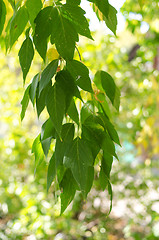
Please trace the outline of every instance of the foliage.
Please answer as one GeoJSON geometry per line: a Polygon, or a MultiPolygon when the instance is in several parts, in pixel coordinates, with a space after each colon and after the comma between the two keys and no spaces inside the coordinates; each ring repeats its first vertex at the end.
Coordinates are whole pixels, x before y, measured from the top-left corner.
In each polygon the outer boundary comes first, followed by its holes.
{"type": "MultiPolygon", "coordinates": [[[[106,217],[109,206],[107,191],[100,191],[105,188],[106,181],[101,183],[98,179],[104,177],[103,170],[99,174],[102,152],[98,154],[95,165],[93,188],[88,195],[87,201],[83,201],[80,192],[76,191],[74,203],[64,213],[60,216],[60,193],[58,186],[57,178],[63,178],[63,169],[59,169],[56,177],[53,170],[48,176],[48,187],[52,182],[52,178],[56,179],[47,195],[46,177],[47,165],[43,160],[34,179],[33,175],[35,164],[30,152],[32,139],[39,133],[39,129],[42,124],[41,136],[42,141],[42,157],[48,154],[49,166],[48,170],[54,167],[54,156],[50,150],[48,153],[47,142],[51,143],[51,149],[55,149],[55,141],[48,137],[51,131],[53,137],[55,133],[51,119],[47,121],[48,113],[44,110],[37,122],[36,114],[31,109],[31,104],[36,105],[36,86],[39,80],[38,72],[44,72],[45,64],[39,65],[39,59],[35,50],[34,64],[30,70],[26,79],[26,85],[35,74],[29,92],[30,101],[26,115],[23,121],[23,128],[19,122],[20,107],[19,100],[22,96],[23,91],[19,64],[15,57],[18,53],[23,35],[12,49],[11,53],[5,57],[1,51],[0,55],[1,67],[0,86],[1,90],[0,101],[1,114],[0,119],[0,153],[1,157],[0,162],[2,170],[0,174],[0,236],[3,240],[10,239],[74,239],[92,239],[97,240],[106,239],[110,240],[123,239],[140,239],[151,240],[158,239],[158,132],[158,71],[153,63],[157,54],[156,32],[151,27],[145,34],[141,32],[141,27],[137,28],[133,35],[127,32],[122,32],[117,39],[113,36],[101,36],[99,32],[93,34],[94,42],[84,40],[77,45],[84,64],[90,69],[90,78],[96,74],[96,69],[110,73],[121,90],[121,103],[119,116],[105,100],[105,93],[102,87],[97,89],[93,83],[94,96],[103,106],[107,114],[117,127],[123,147],[121,151],[116,148],[120,162],[114,161],[112,166],[111,179],[114,194],[113,209],[110,216],[106,217]],[[131,50],[138,42],[140,46],[131,62],[128,61],[131,50]]],[[[81,110],[81,122],[85,122],[84,130],[90,136],[88,140],[92,145],[93,154],[96,154],[96,141],[92,141],[89,125],[90,125],[91,117],[85,121],[88,112],[86,107],[81,110]]],[[[62,194],[67,195],[70,185],[64,186],[72,176],[71,170],[67,170],[64,180],[60,182],[60,187],[65,189],[62,194]]],[[[50,47],[46,60],[46,64],[56,60],[59,56],[55,48],[50,47]],[[52,51],[54,56],[49,56],[52,51]]],[[[57,153],[65,147],[65,137],[62,143],[58,137],[56,145],[57,153]]],[[[129,5],[122,8],[124,13],[130,5],[130,11],[135,11],[137,4],[128,1],[129,5]]],[[[90,95],[87,91],[81,91],[81,97],[85,100],[91,100],[90,95]]],[[[102,161],[101,169],[105,168],[105,162],[110,164],[107,169],[111,166],[112,155],[109,161],[102,161]]],[[[157,4],[156,6],[149,5],[149,11],[155,13],[157,4]]],[[[79,118],[77,112],[74,120],[78,126],[79,118]]],[[[153,26],[154,13],[152,20],[148,19],[149,26],[153,26]]],[[[76,51],[74,63],[78,62],[78,55],[76,51]]],[[[130,19],[129,26],[134,24],[134,19],[130,19]]],[[[89,110],[94,107],[88,102],[89,110]]],[[[81,103],[76,100],[77,109],[81,103]]],[[[98,128],[98,142],[101,136],[98,128]]],[[[71,101],[70,106],[74,106],[74,101],[71,101]]],[[[63,205],[68,204],[63,198],[63,205]]],[[[72,72],[72,65],[68,65],[72,72]]],[[[72,120],[68,123],[72,127],[72,120]]],[[[145,6],[150,3],[145,1],[145,6]]],[[[109,176],[109,170],[105,173],[109,176]]],[[[72,190],[71,196],[75,195],[72,190]]],[[[84,75],[88,76],[86,70],[84,75]]],[[[9,3],[6,7],[8,11],[9,3]]],[[[39,103],[39,113],[41,108],[39,103]]],[[[69,115],[74,110],[71,109],[69,115]]],[[[59,162],[61,158],[59,154],[59,162]]]]}
{"type": "MultiPolygon", "coordinates": [[[[109,173],[110,173],[113,157],[117,157],[114,143],[120,144],[118,135],[104,107],[107,103],[107,96],[115,108],[119,111],[120,97],[120,93],[113,79],[107,72],[98,70],[95,76],[93,85],[89,75],[89,69],[80,61],[74,59],[74,53],[76,49],[81,59],[77,46],[79,35],[85,36],[93,41],[88,22],[84,15],[85,11],[80,6],[80,1],[76,1],[68,0],[63,2],[59,0],[45,3],[40,0],[34,1],[9,1],[13,12],[11,18],[7,19],[8,10],[5,1],[1,0],[1,29],[2,34],[1,41],[5,43],[7,51],[11,49],[21,35],[25,34],[25,38],[18,53],[20,65],[23,73],[24,85],[34,57],[34,49],[38,52],[44,62],[42,65],[42,70],[35,75],[32,81],[26,88],[22,101],[21,121],[23,119],[30,100],[36,107],[38,118],[46,107],[48,116],[42,127],[41,133],[37,137],[33,143],[32,150],[35,156],[35,167],[37,168],[48,154],[50,149],[52,151],[49,164],[47,178],[47,186],[48,190],[56,175],[58,184],[61,191],[61,213],[63,212],[74,197],[76,191],[81,191],[85,199],[92,186],[94,177],[94,166],[99,153],[103,155],[101,163],[101,172],[99,180],[104,188],[108,187],[108,191],[112,200],[112,193],[111,186],[107,169],[102,165],[109,165],[109,173]],[[54,55],[51,61],[46,60],[47,47],[54,45],[54,55]],[[97,91],[98,87],[104,91],[102,102],[95,97],[95,91],[97,91]],[[68,178],[73,188],[71,192],[67,182],[68,178]],[[88,97],[85,99],[81,96],[87,91],[88,97]],[[5,17],[7,20],[5,24],[5,17]]],[[[117,10],[106,1],[92,0],[92,4],[96,9],[97,16],[101,13],[108,28],[116,35],[117,21],[116,16],[117,10]]]]}

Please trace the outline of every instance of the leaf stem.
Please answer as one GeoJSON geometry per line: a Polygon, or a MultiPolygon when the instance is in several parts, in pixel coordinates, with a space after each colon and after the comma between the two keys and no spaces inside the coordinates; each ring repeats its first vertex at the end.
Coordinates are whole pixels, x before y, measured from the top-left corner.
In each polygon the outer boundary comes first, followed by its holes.
{"type": "Polygon", "coordinates": [[[79,51],[77,47],[77,46],[74,47],[76,48],[80,61],[82,61],[80,52],[79,51]]]}

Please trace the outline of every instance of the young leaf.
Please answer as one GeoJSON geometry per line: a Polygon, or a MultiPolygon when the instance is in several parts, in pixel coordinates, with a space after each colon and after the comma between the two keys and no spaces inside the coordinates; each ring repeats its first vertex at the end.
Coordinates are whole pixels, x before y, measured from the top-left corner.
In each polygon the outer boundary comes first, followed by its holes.
{"type": "Polygon", "coordinates": [[[56,173],[55,157],[54,153],[49,162],[49,164],[47,174],[47,193],[55,177],[56,173]]]}
{"type": "Polygon", "coordinates": [[[22,33],[23,32],[28,21],[28,14],[26,9],[23,5],[15,14],[12,19],[10,25],[10,48],[12,47],[15,42],[22,33]]]}
{"type": "Polygon", "coordinates": [[[25,115],[26,110],[29,102],[29,93],[31,85],[32,84],[30,84],[25,91],[23,98],[21,102],[22,107],[21,114],[21,121],[22,121],[25,115]]]}
{"type": "Polygon", "coordinates": [[[56,8],[57,14],[53,16],[51,38],[51,42],[52,44],[55,43],[56,47],[57,50],[62,57],[67,60],[68,59],[73,59],[74,52],[75,48],[75,41],[76,43],[79,39],[78,40],[78,35],[72,23],[67,19],[62,16],[59,10],[58,12],[56,8]]]}
{"type": "Polygon", "coordinates": [[[62,15],[70,20],[73,25],[78,33],[81,35],[85,36],[93,40],[92,36],[91,35],[88,22],[84,15],[85,13],[85,11],[77,5],[67,2],[67,4],[64,4],[61,9],[62,9],[62,15]]]}
{"type": "Polygon", "coordinates": [[[93,157],[90,149],[84,141],[78,137],[74,139],[74,140],[70,146],[67,150],[64,157],[64,164],[67,168],[71,168],[72,173],[80,188],[84,196],[85,196],[87,191],[87,187],[86,183],[88,175],[88,166],[91,166],[93,163],[93,157]]]}
{"type": "Polygon", "coordinates": [[[27,37],[24,41],[20,49],[18,54],[19,58],[19,60],[23,74],[23,79],[25,83],[25,81],[26,77],[31,65],[32,59],[33,61],[34,54],[34,50],[32,42],[33,41],[29,38],[31,37],[27,37]]]}
{"type": "Polygon", "coordinates": [[[107,17],[104,17],[105,22],[107,26],[114,34],[115,35],[116,35],[117,23],[117,18],[116,13],[117,15],[117,10],[112,6],[109,4],[109,12],[107,17]]]}
{"type": "Polygon", "coordinates": [[[58,59],[54,60],[50,63],[48,65],[43,71],[41,75],[41,78],[39,84],[39,95],[41,92],[51,80],[54,75],[55,75],[58,65],[58,60],[56,60],[58,59]]]}
{"type": "Polygon", "coordinates": [[[0,0],[0,36],[3,30],[4,25],[6,17],[6,7],[4,2],[2,1],[4,0],[0,0]]]}
{"type": "Polygon", "coordinates": [[[42,3],[41,0],[26,0],[26,3],[25,4],[29,14],[29,19],[32,26],[34,29],[34,20],[42,7],[42,3]]]}
{"type": "Polygon", "coordinates": [[[32,102],[32,103],[34,107],[34,102],[36,94],[38,84],[39,80],[39,74],[40,73],[36,74],[33,78],[30,89],[29,93],[31,102],[32,102]]]}
{"type": "Polygon", "coordinates": [[[44,159],[45,158],[42,147],[40,139],[40,133],[34,141],[32,147],[32,153],[34,153],[35,159],[35,169],[39,166],[44,159]]]}
{"type": "Polygon", "coordinates": [[[74,99],[72,98],[69,108],[68,107],[67,113],[70,117],[71,119],[77,123],[78,126],[79,124],[79,116],[78,112],[74,99]]]}
{"type": "Polygon", "coordinates": [[[46,100],[46,104],[48,112],[55,128],[59,136],[61,136],[62,124],[63,119],[65,112],[65,96],[63,91],[59,85],[55,83],[54,86],[51,87],[48,93],[46,100]]]}
{"type": "Polygon", "coordinates": [[[92,93],[93,92],[91,84],[91,81],[89,75],[89,71],[87,67],[82,63],[76,60],[71,60],[73,61],[67,61],[67,68],[70,73],[74,78],[76,82],[76,83],[80,88],[84,90],[92,93]]]}
{"type": "Polygon", "coordinates": [[[72,123],[67,123],[62,126],[61,139],[61,141],[59,137],[57,137],[55,148],[55,152],[56,166],[57,167],[62,164],[63,164],[63,159],[66,151],[70,144],[71,143],[72,143],[74,137],[74,133],[75,129],[74,128],[74,124],[72,123]]]}
{"type": "Polygon", "coordinates": [[[74,197],[76,191],[77,185],[77,184],[70,170],[68,169],[67,169],[62,180],[60,184],[60,186],[62,189],[63,190],[60,196],[61,198],[61,214],[63,213],[69,204],[70,204],[74,197]]]}

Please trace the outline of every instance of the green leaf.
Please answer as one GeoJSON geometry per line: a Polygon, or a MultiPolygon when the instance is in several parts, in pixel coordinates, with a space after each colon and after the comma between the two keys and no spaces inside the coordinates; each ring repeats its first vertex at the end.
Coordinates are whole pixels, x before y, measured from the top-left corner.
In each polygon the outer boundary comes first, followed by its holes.
{"type": "Polygon", "coordinates": [[[24,30],[26,25],[28,21],[28,13],[25,7],[24,6],[20,8],[19,9],[15,14],[12,19],[10,25],[10,48],[12,47],[16,40],[17,40],[24,30]]]}
{"type": "Polygon", "coordinates": [[[74,78],[76,82],[76,83],[80,88],[84,90],[92,93],[93,92],[91,84],[91,81],[89,75],[89,71],[87,67],[82,63],[76,60],[71,60],[73,61],[67,61],[67,68],[70,73],[74,78]]]}
{"type": "Polygon", "coordinates": [[[63,119],[65,112],[65,96],[63,91],[58,84],[55,83],[54,86],[51,87],[48,93],[46,100],[46,104],[48,112],[55,128],[59,136],[61,136],[62,124],[63,119]]]}
{"type": "Polygon", "coordinates": [[[108,192],[110,196],[110,208],[108,213],[107,216],[109,215],[112,209],[112,202],[113,196],[111,184],[109,178],[108,178],[103,170],[102,166],[101,169],[99,177],[100,184],[102,188],[103,192],[107,186],[108,190],[108,192]]]}
{"type": "Polygon", "coordinates": [[[109,12],[109,8],[110,4],[109,4],[108,0],[87,0],[94,3],[95,3],[95,4],[104,16],[107,17],[109,12]]]}
{"type": "Polygon", "coordinates": [[[55,177],[56,173],[55,158],[55,156],[54,153],[49,162],[49,164],[47,174],[47,193],[55,177]]]}
{"type": "Polygon", "coordinates": [[[50,90],[51,86],[51,82],[49,82],[47,86],[44,88],[40,94],[39,96],[39,83],[38,85],[36,95],[36,106],[38,117],[39,117],[41,113],[44,109],[46,104],[46,98],[48,95],[48,91],[50,90]]]}
{"type": "Polygon", "coordinates": [[[52,138],[50,138],[52,137],[48,138],[44,140],[41,141],[43,151],[46,157],[47,157],[49,151],[52,138]]]}
{"type": "Polygon", "coordinates": [[[88,193],[89,193],[92,187],[93,182],[94,178],[94,167],[90,166],[88,166],[87,171],[87,179],[85,184],[86,184],[85,190],[85,194],[84,197],[86,198],[88,193]]]}
{"type": "Polygon", "coordinates": [[[42,147],[40,139],[40,133],[34,141],[32,147],[32,153],[34,153],[35,159],[35,172],[36,170],[36,169],[41,163],[44,159],[45,158],[42,147]]]}
{"type": "Polygon", "coordinates": [[[55,129],[52,122],[50,118],[46,120],[42,126],[41,131],[41,139],[42,141],[46,139],[52,137],[50,138],[55,138],[55,132],[56,134],[55,129]]]}
{"type": "Polygon", "coordinates": [[[89,102],[84,103],[83,107],[82,105],[81,114],[81,123],[84,123],[86,119],[94,113],[94,107],[93,102],[87,101],[89,102]]]}
{"type": "Polygon", "coordinates": [[[8,1],[12,7],[13,10],[16,11],[15,0],[8,0],[8,1]]]}
{"type": "Polygon", "coordinates": [[[103,191],[104,191],[108,184],[108,180],[102,168],[101,169],[99,175],[99,177],[100,185],[103,191]]]}
{"type": "Polygon", "coordinates": [[[106,94],[111,101],[114,106],[117,110],[119,110],[120,100],[120,93],[118,88],[117,88],[113,79],[107,72],[103,71],[98,71],[95,76],[95,83],[98,83],[98,86],[102,87],[104,90],[106,94]]]}
{"type": "Polygon", "coordinates": [[[71,4],[80,5],[81,0],[66,0],[66,3],[71,4]]]}
{"type": "Polygon", "coordinates": [[[120,92],[119,87],[118,89],[116,85],[115,93],[114,102],[114,106],[119,112],[120,102],[120,94],[121,96],[120,92]]]}
{"type": "Polygon", "coordinates": [[[99,117],[100,118],[102,122],[102,126],[104,127],[107,132],[108,130],[108,133],[112,140],[120,146],[121,146],[120,142],[119,137],[113,125],[106,116],[105,117],[102,113],[98,113],[99,117]]]}
{"type": "Polygon", "coordinates": [[[77,184],[70,170],[68,169],[67,169],[62,180],[60,184],[61,189],[62,187],[62,192],[60,196],[61,200],[61,215],[64,212],[67,207],[71,202],[73,199],[76,191],[77,185],[77,184]]]}
{"type": "Polygon", "coordinates": [[[107,15],[104,19],[107,26],[114,34],[115,35],[116,35],[117,23],[117,18],[116,13],[117,15],[117,10],[112,6],[109,4],[109,10],[108,17],[107,15]]]}
{"type": "Polygon", "coordinates": [[[54,75],[55,75],[58,65],[58,60],[53,60],[52,62],[48,64],[48,65],[43,71],[41,75],[41,78],[39,84],[39,95],[41,92],[51,80],[54,75]]]}
{"type": "Polygon", "coordinates": [[[29,93],[31,85],[32,84],[30,84],[25,91],[23,98],[21,102],[22,107],[21,114],[21,121],[24,119],[25,113],[28,106],[29,100],[29,93]]]}
{"type": "Polygon", "coordinates": [[[33,46],[32,41],[28,36],[24,41],[19,51],[18,56],[19,56],[19,60],[23,74],[23,79],[25,83],[25,81],[26,77],[31,65],[32,59],[33,61],[34,54],[34,50],[33,46]]]}
{"type": "Polygon", "coordinates": [[[57,166],[56,164],[57,175],[57,179],[59,184],[59,186],[61,182],[65,173],[66,169],[63,164],[57,166]]]}
{"type": "Polygon", "coordinates": [[[45,61],[47,49],[47,39],[42,39],[39,35],[35,35],[34,33],[33,40],[35,47],[39,54],[42,58],[44,61],[45,61]]]}
{"type": "Polygon", "coordinates": [[[2,32],[4,27],[6,16],[6,7],[4,2],[2,1],[4,0],[0,0],[0,36],[2,32]]]}
{"type": "Polygon", "coordinates": [[[116,156],[115,148],[114,144],[111,139],[107,133],[105,133],[104,138],[102,145],[102,148],[103,150],[111,155],[115,156],[116,158],[117,160],[118,158],[117,154],[116,156]]]}
{"type": "Polygon", "coordinates": [[[84,141],[78,137],[74,139],[74,140],[70,146],[67,150],[64,157],[64,164],[67,168],[71,168],[72,173],[80,188],[84,196],[86,196],[87,188],[87,183],[86,185],[88,174],[88,166],[92,166],[93,162],[93,157],[90,149],[84,141]]]}
{"type": "MultiPolygon", "coordinates": [[[[82,125],[82,137],[85,141],[86,143],[87,141],[87,145],[89,145],[92,152],[93,158],[95,159],[99,152],[101,148],[100,143],[99,141],[98,143],[99,135],[96,135],[100,133],[99,132],[92,128],[87,127],[89,126],[82,125]]],[[[101,137],[100,142],[102,139],[101,137]]]]}
{"type": "Polygon", "coordinates": [[[38,14],[34,21],[36,25],[35,30],[35,35],[39,36],[39,37],[42,41],[47,39],[51,33],[52,29],[52,23],[53,23],[52,21],[53,15],[56,19],[57,15],[57,9],[51,6],[49,6],[44,8],[43,8],[38,14]]]}
{"type": "Polygon", "coordinates": [[[40,76],[39,77],[39,73],[37,74],[33,77],[30,89],[29,93],[31,102],[32,102],[32,103],[34,107],[34,102],[36,94],[38,84],[40,76]]]}
{"type": "Polygon", "coordinates": [[[99,105],[98,103],[99,112],[100,110],[99,106],[100,104],[101,110],[101,112],[105,112],[106,115],[110,118],[111,118],[111,114],[110,109],[108,103],[106,99],[106,97],[105,93],[99,92],[97,92],[96,96],[96,100],[97,98],[99,105]]]}
{"type": "Polygon", "coordinates": [[[75,47],[75,41],[76,43],[79,39],[78,40],[78,35],[72,23],[67,19],[62,16],[61,17],[60,9],[59,12],[56,8],[57,14],[53,16],[52,17],[52,27],[51,38],[51,42],[52,44],[55,43],[56,47],[57,50],[62,57],[67,60],[68,59],[73,59],[75,47]]]}
{"type": "Polygon", "coordinates": [[[42,4],[41,0],[27,0],[25,4],[29,14],[29,19],[32,26],[34,29],[34,20],[42,7],[42,4]]]}
{"type": "Polygon", "coordinates": [[[104,172],[108,179],[110,178],[110,174],[112,166],[113,160],[113,156],[104,151],[103,152],[102,165],[101,166],[104,172]]]}
{"type": "Polygon", "coordinates": [[[64,4],[61,9],[62,11],[62,15],[69,20],[70,20],[73,25],[78,33],[81,35],[85,36],[93,40],[92,36],[91,35],[88,22],[84,15],[85,13],[85,11],[77,5],[70,3],[67,2],[67,4],[64,4]]]}
{"type": "Polygon", "coordinates": [[[97,71],[94,77],[93,83],[94,82],[98,89],[98,90],[103,91],[103,88],[101,82],[101,71],[97,71]]]}
{"type": "Polygon", "coordinates": [[[38,52],[45,62],[47,47],[47,40],[51,33],[52,27],[52,17],[53,15],[56,19],[57,12],[58,11],[54,8],[50,6],[47,7],[41,10],[35,19],[35,21],[34,21],[36,25],[35,28],[35,33],[33,37],[33,40],[36,48],[38,52]]]}
{"type": "Polygon", "coordinates": [[[72,98],[69,108],[68,107],[67,113],[70,117],[71,119],[77,123],[78,126],[79,124],[79,116],[78,112],[74,99],[72,98]]]}
{"type": "Polygon", "coordinates": [[[114,103],[115,93],[115,89],[116,87],[113,79],[107,72],[101,71],[100,70],[100,75],[102,86],[110,100],[111,100],[112,104],[114,103]]]}
{"type": "Polygon", "coordinates": [[[84,138],[86,140],[90,147],[92,151],[94,159],[95,159],[100,150],[102,146],[102,144],[104,137],[104,129],[97,121],[95,116],[91,115],[85,120],[84,124],[82,124],[82,138],[84,138]]]}
{"type": "Polygon", "coordinates": [[[63,70],[59,72],[58,72],[55,79],[58,84],[62,89],[65,95],[66,109],[67,110],[69,106],[73,96],[74,96],[80,99],[81,100],[82,100],[80,94],[80,93],[77,86],[76,86],[75,82],[73,78],[67,70],[63,70]]]}
{"type": "Polygon", "coordinates": [[[112,204],[113,194],[111,184],[109,180],[108,181],[108,192],[110,196],[110,208],[108,214],[109,215],[112,209],[112,204]]]}
{"type": "Polygon", "coordinates": [[[62,164],[63,164],[63,159],[66,151],[70,144],[71,143],[72,143],[74,137],[74,133],[75,129],[74,128],[74,124],[72,123],[67,123],[62,126],[61,139],[61,141],[59,137],[57,137],[55,148],[56,167],[62,164]]]}

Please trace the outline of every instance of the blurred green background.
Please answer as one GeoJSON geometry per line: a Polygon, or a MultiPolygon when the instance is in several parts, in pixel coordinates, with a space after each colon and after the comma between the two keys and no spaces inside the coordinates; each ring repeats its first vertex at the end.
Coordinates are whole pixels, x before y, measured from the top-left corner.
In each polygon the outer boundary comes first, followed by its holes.
{"type": "MultiPolygon", "coordinates": [[[[35,113],[30,105],[22,124],[20,121],[21,101],[24,91],[20,66],[16,57],[20,46],[20,40],[10,54],[6,55],[1,50],[0,58],[0,132],[0,239],[5,240],[11,239],[28,240],[44,239],[49,240],[93,239],[98,240],[121,240],[126,239],[133,240],[152,240],[159,239],[159,149],[159,45],[159,22],[158,18],[159,6],[158,0],[152,1],[140,0],[142,9],[136,1],[127,0],[121,9],[125,23],[125,28],[121,32],[119,23],[119,31],[116,38],[110,34],[103,34],[103,23],[99,24],[99,30],[93,31],[94,42],[82,38],[78,47],[83,61],[91,71],[89,75],[93,76],[97,70],[102,69],[111,74],[121,91],[121,99],[120,114],[116,113],[114,109],[110,107],[110,114],[120,136],[122,148],[117,148],[120,161],[114,161],[111,179],[113,186],[113,211],[107,216],[109,208],[109,198],[106,191],[102,192],[98,182],[98,175],[96,174],[93,188],[89,194],[86,202],[82,201],[82,196],[77,194],[75,200],[62,216],[60,216],[60,209],[59,194],[56,190],[56,185],[53,184],[48,194],[46,192],[46,175],[48,159],[40,165],[34,176],[34,158],[31,153],[31,147],[33,140],[40,131],[40,127],[45,117],[45,112],[38,121],[35,113]]],[[[38,56],[28,75],[28,84],[32,77],[40,68],[40,61],[38,56]]],[[[102,94],[97,92],[96,97],[102,101],[102,94]]]]}

